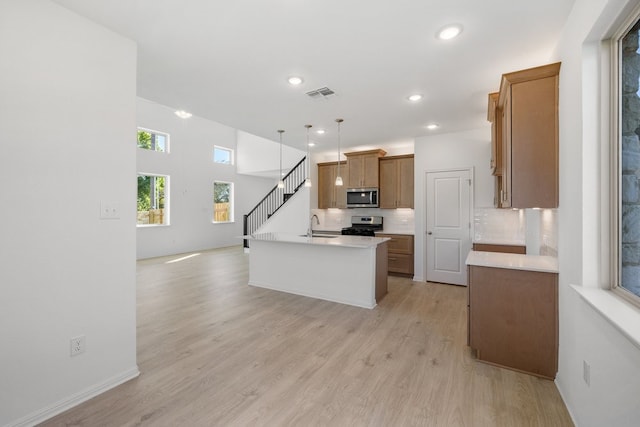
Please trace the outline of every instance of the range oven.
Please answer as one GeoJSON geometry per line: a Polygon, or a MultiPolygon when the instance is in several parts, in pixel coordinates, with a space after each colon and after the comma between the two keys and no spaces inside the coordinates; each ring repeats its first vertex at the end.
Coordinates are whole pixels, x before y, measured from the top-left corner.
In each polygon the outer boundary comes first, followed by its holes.
{"type": "Polygon", "coordinates": [[[375,236],[375,231],[382,231],[383,227],[383,216],[352,216],[352,223],[351,227],[347,227],[342,229],[342,235],[375,236]]]}
{"type": "Polygon", "coordinates": [[[346,193],[347,199],[347,208],[365,208],[370,207],[375,208],[379,206],[378,201],[378,188],[349,188],[346,193]]]}

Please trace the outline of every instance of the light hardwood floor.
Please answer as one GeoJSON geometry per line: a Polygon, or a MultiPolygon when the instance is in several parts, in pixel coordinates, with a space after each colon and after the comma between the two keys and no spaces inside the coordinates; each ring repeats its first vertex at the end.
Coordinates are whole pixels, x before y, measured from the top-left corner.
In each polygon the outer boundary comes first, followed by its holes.
{"type": "Polygon", "coordinates": [[[142,375],[46,422],[44,426],[314,426],[569,426],[573,424],[553,382],[477,362],[466,344],[466,288],[439,284],[415,282],[405,278],[389,277],[389,292],[374,310],[364,309],[248,286],[248,258],[239,246],[203,252],[180,262],[166,263],[181,256],[164,257],[138,262],[138,363],[142,375]]]}

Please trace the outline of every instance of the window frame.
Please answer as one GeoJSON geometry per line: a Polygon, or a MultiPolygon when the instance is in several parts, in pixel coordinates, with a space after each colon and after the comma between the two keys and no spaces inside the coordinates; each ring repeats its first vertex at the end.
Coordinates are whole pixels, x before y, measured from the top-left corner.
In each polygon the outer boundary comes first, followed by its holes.
{"type": "Polygon", "coordinates": [[[220,180],[214,180],[212,187],[213,192],[212,199],[212,213],[211,218],[212,224],[226,224],[235,222],[235,205],[234,184],[233,182],[220,180]],[[230,186],[229,197],[229,219],[226,221],[215,221],[215,184],[227,184],[230,186]]]}
{"type": "Polygon", "coordinates": [[[234,165],[235,160],[235,156],[234,149],[218,145],[214,145],[213,156],[213,163],[217,164],[226,165],[234,165]],[[229,153],[230,162],[229,163],[219,162],[215,160],[216,158],[216,150],[225,151],[229,153]]]}
{"type": "Polygon", "coordinates": [[[611,291],[625,300],[640,308],[640,296],[622,286],[621,282],[622,268],[622,180],[622,98],[621,94],[622,76],[621,57],[622,40],[640,19],[640,6],[637,6],[622,22],[609,40],[610,62],[610,116],[609,120],[611,148],[610,159],[610,238],[610,275],[611,291]]]}
{"type": "Polygon", "coordinates": [[[158,135],[163,135],[166,140],[165,147],[164,151],[153,150],[142,148],[137,145],[136,149],[163,154],[170,154],[170,133],[164,132],[142,127],[137,127],[136,136],[141,131],[158,135]]]}
{"type": "MultiPolygon", "coordinates": [[[[166,174],[151,173],[143,172],[139,172],[135,175],[137,179],[139,176],[160,177],[164,177],[165,181],[164,208],[163,216],[164,220],[162,224],[139,224],[136,217],[136,227],[144,228],[155,227],[166,227],[170,226],[170,175],[166,174]]],[[[138,211],[136,208],[136,216],[138,211]]]]}

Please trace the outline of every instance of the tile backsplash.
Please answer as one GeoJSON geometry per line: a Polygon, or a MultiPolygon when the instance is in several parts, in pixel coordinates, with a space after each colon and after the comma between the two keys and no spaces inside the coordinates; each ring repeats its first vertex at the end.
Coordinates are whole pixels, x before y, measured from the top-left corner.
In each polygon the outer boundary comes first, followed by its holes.
{"type": "Polygon", "coordinates": [[[320,222],[319,226],[314,223],[313,228],[318,230],[335,231],[341,230],[342,228],[351,226],[351,216],[383,216],[384,231],[389,233],[412,234],[415,232],[414,209],[386,209],[364,208],[356,208],[354,209],[312,209],[310,213],[318,215],[320,222]]]}
{"type": "MultiPolygon", "coordinates": [[[[473,241],[500,244],[526,245],[528,253],[534,255],[545,255],[557,257],[558,216],[556,209],[529,210],[519,210],[488,208],[475,208],[473,215],[474,232],[473,241]]],[[[338,231],[345,227],[351,226],[351,216],[370,216],[375,215],[384,217],[384,231],[389,233],[408,234],[415,234],[415,222],[414,209],[389,209],[357,208],[355,209],[312,209],[311,213],[319,216],[320,225],[313,224],[314,230],[338,231]]]]}
{"type": "Polygon", "coordinates": [[[474,212],[474,242],[480,242],[502,244],[527,245],[527,254],[536,255],[558,256],[558,245],[557,241],[558,231],[558,218],[557,209],[546,209],[536,210],[532,209],[518,210],[487,208],[476,208],[474,212]]]}
{"type": "Polygon", "coordinates": [[[525,245],[526,220],[523,210],[518,210],[487,208],[476,208],[474,211],[474,241],[479,241],[487,243],[525,245]]]}

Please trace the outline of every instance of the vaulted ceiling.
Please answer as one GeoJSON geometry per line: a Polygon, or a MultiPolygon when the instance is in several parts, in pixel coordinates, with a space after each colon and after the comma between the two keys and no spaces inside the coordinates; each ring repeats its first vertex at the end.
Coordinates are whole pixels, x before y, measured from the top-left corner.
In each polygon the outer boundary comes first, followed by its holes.
{"type": "Polygon", "coordinates": [[[327,131],[324,135],[311,134],[319,149],[330,149],[336,142],[336,118],[344,118],[341,135],[343,147],[403,141],[430,134],[458,131],[486,126],[487,93],[498,89],[501,74],[550,62],[556,42],[573,5],[572,0],[247,0],[54,0],[60,4],[135,41],[138,46],[138,96],[180,109],[265,138],[278,140],[277,129],[286,129],[284,143],[303,149],[307,123],[327,131]],[[435,36],[438,30],[450,23],[462,24],[463,32],[452,40],[440,40],[435,36]],[[324,87],[331,89],[335,95],[313,99],[305,93],[324,87]],[[289,76],[301,76],[304,82],[296,87],[287,82],[289,76]],[[423,100],[412,102],[406,98],[413,94],[423,94],[423,100]],[[440,125],[435,131],[425,128],[430,122],[440,125]]]}

